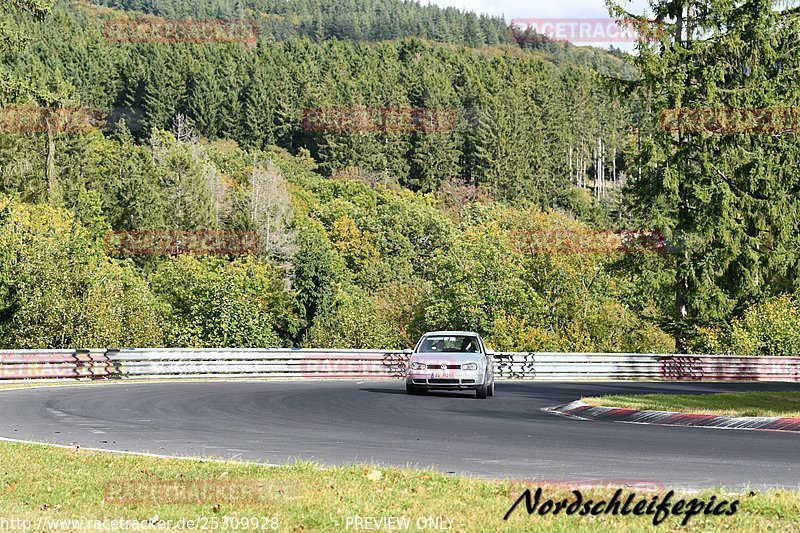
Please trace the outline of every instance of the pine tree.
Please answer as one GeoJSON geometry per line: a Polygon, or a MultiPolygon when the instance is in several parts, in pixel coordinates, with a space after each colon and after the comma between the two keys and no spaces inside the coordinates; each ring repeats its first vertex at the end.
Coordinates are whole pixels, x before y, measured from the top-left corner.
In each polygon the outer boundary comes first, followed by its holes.
{"type": "Polygon", "coordinates": [[[175,117],[182,109],[186,95],[186,79],[179,69],[182,64],[177,56],[165,50],[161,47],[148,47],[143,49],[148,53],[140,60],[148,65],[147,77],[142,92],[141,104],[143,109],[145,132],[154,129],[162,129],[170,127],[175,117]]]}
{"type": "Polygon", "coordinates": [[[129,129],[124,121],[118,126],[117,135],[118,146],[114,160],[115,167],[111,183],[112,195],[107,206],[113,227],[122,230],[142,230],[164,228],[166,221],[166,210],[171,208],[166,205],[164,196],[159,189],[155,176],[156,171],[153,165],[153,158],[148,156],[144,149],[136,145],[129,129]]]}
{"type": "MultiPolygon", "coordinates": [[[[23,48],[27,40],[23,33],[19,30],[17,25],[21,17],[28,15],[41,22],[52,9],[53,0],[18,0],[13,2],[1,2],[0,7],[0,58],[9,53],[23,48]]],[[[4,68],[0,68],[0,98],[2,102],[15,101],[36,90],[33,86],[16,76],[10,73],[4,68]]]]}
{"type": "Polygon", "coordinates": [[[189,93],[186,104],[188,113],[201,134],[209,138],[216,138],[218,134],[218,124],[221,118],[221,101],[224,97],[222,89],[219,84],[217,75],[211,70],[210,66],[206,61],[200,71],[190,75],[189,82],[189,93]]]}
{"type": "Polygon", "coordinates": [[[775,130],[764,134],[744,131],[741,116],[723,112],[722,117],[689,129],[684,112],[684,122],[659,130],[655,125],[662,111],[672,109],[771,109],[792,107],[800,96],[800,87],[796,82],[800,69],[800,18],[795,10],[773,7],[771,0],[710,1],[682,0],[652,0],[651,8],[666,29],[661,40],[651,45],[641,44],[637,62],[643,77],[635,86],[649,107],[651,126],[646,124],[639,161],[642,176],[633,181],[631,190],[642,218],[664,232],[675,242],[675,308],[672,326],[678,351],[683,350],[694,325],[723,322],[747,304],[773,292],[796,288],[798,281],[798,243],[800,206],[798,202],[800,147],[795,131],[775,130]]]}

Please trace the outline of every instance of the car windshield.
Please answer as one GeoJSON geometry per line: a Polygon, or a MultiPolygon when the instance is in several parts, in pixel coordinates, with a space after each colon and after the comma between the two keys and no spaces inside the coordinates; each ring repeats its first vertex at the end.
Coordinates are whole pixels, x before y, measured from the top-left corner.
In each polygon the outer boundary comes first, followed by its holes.
{"type": "Polygon", "coordinates": [[[468,335],[432,335],[424,338],[420,346],[419,352],[444,352],[479,353],[480,349],[477,337],[468,335]]]}

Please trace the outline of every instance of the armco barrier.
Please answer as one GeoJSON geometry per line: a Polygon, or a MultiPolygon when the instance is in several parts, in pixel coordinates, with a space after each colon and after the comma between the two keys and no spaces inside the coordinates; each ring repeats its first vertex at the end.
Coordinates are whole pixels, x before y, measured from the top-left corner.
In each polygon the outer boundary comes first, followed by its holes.
{"type": "MultiPolygon", "coordinates": [[[[42,350],[0,351],[0,379],[119,379],[148,378],[153,379],[258,377],[328,379],[375,379],[400,378],[404,376],[408,356],[401,351],[367,350],[277,349],[94,349],[90,350],[42,350]]],[[[496,376],[501,379],[577,380],[598,379],[790,381],[800,382],[800,357],[752,357],[705,355],[567,353],[499,353],[495,355],[496,376]]]]}
{"type": "Polygon", "coordinates": [[[125,377],[167,378],[184,376],[201,377],[264,377],[297,378],[378,378],[401,377],[405,372],[406,355],[401,351],[304,349],[306,350],[274,349],[133,349],[129,350],[111,350],[107,351],[113,374],[125,377]]]}
{"type": "Polygon", "coordinates": [[[19,379],[51,379],[106,378],[110,376],[110,364],[105,349],[94,350],[0,350],[0,380],[19,379]]]}
{"type": "Polygon", "coordinates": [[[566,379],[634,379],[657,380],[716,380],[775,381],[800,381],[800,357],[756,357],[709,355],[638,354],[559,353],[501,353],[496,355],[496,372],[505,378],[566,379]]]}

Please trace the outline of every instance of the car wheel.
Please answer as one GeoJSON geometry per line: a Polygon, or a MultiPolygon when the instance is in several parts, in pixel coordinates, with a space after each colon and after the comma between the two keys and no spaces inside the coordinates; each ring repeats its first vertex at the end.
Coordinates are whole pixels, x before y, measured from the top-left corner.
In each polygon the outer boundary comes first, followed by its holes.
{"type": "Polygon", "coordinates": [[[416,393],[415,389],[414,388],[412,384],[406,383],[406,393],[412,395],[416,393]]]}
{"type": "Polygon", "coordinates": [[[478,399],[486,399],[488,394],[488,386],[485,384],[481,386],[476,390],[476,395],[478,399]]]}
{"type": "Polygon", "coordinates": [[[493,380],[492,381],[487,389],[487,393],[490,397],[494,396],[494,392],[495,384],[493,380]]]}

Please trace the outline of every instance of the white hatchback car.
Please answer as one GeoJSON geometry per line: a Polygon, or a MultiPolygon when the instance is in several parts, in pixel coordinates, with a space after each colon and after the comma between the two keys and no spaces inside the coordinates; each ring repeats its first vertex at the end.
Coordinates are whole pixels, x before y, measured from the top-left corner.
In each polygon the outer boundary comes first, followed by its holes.
{"type": "Polygon", "coordinates": [[[486,349],[483,340],[477,333],[460,331],[440,331],[426,333],[419,341],[414,350],[405,350],[410,355],[406,376],[406,393],[413,394],[433,390],[475,390],[478,398],[486,398],[494,395],[494,352],[486,349]]]}

